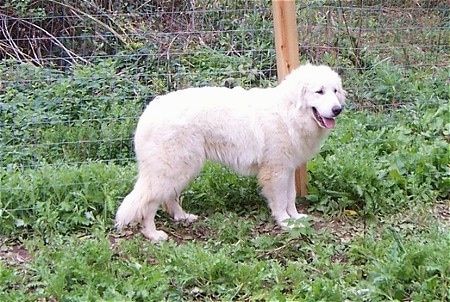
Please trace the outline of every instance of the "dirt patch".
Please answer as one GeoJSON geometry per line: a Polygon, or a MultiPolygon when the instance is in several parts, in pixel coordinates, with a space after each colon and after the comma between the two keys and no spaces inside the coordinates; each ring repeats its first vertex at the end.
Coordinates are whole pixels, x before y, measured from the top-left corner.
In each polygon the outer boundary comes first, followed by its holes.
{"type": "Polygon", "coordinates": [[[437,201],[433,207],[433,216],[445,226],[450,228],[450,200],[445,200],[441,201],[437,201]]]}
{"type": "Polygon", "coordinates": [[[0,260],[9,265],[18,265],[22,264],[27,263],[31,260],[30,252],[22,245],[18,243],[12,242],[13,243],[4,242],[0,237],[0,260]]]}

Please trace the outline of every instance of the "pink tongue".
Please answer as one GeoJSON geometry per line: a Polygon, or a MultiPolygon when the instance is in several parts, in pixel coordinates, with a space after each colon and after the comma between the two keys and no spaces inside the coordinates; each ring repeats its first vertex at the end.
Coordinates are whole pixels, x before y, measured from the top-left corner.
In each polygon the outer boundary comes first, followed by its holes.
{"type": "Polygon", "coordinates": [[[322,117],[324,124],[327,129],[331,129],[335,127],[335,120],[331,118],[322,117]]]}

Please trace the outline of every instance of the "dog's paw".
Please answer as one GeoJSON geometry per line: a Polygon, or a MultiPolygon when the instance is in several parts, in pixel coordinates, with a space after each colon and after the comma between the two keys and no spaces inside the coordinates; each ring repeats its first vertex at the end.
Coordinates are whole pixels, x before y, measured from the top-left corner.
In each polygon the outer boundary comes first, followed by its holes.
{"type": "Polygon", "coordinates": [[[183,221],[191,223],[196,221],[198,220],[198,216],[193,214],[184,213],[181,215],[176,215],[173,217],[175,221],[183,221]]]}
{"type": "Polygon", "coordinates": [[[304,214],[297,213],[293,215],[291,215],[291,219],[300,219],[308,217],[308,215],[304,214]]]}
{"type": "Polygon", "coordinates": [[[145,230],[146,229],[142,229],[141,232],[143,235],[153,243],[157,243],[162,241],[166,241],[168,239],[168,235],[164,231],[156,230],[150,232],[145,230]]]}

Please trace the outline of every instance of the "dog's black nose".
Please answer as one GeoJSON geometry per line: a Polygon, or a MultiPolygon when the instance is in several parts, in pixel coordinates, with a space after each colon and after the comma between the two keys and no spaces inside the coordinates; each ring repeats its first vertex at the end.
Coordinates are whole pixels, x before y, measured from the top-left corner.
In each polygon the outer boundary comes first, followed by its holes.
{"type": "Polygon", "coordinates": [[[336,116],[337,116],[341,113],[342,109],[342,107],[340,106],[333,106],[332,109],[333,114],[336,116]]]}

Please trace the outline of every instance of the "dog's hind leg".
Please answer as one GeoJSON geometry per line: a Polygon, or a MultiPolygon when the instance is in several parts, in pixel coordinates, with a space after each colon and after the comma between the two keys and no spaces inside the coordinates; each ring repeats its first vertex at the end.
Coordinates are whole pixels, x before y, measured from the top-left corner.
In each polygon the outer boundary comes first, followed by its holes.
{"type": "Polygon", "coordinates": [[[156,213],[163,198],[163,196],[155,196],[154,191],[151,186],[151,179],[143,177],[139,177],[132,191],[127,195],[117,211],[116,218],[116,225],[119,230],[134,221],[141,223],[141,233],[146,237],[152,241],[155,242],[167,239],[167,234],[162,231],[156,230],[154,220],[156,213]]]}
{"type": "Polygon", "coordinates": [[[150,240],[155,243],[169,239],[168,236],[164,231],[158,230],[156,228],[154,220],[157,211],[159,207],[159,203],[154,201],[147,203],[145,215],[141,222],[141,232],[144,236],[150,240]]]}
{"type": "Polygon", "coordinates": [[[173,199],[169,201],[164,203],[164,206],[169,214],[172,216],[175,221],[180,221],[193,222],[197,220],[199,216],[192,214],[186,213],[182,208],[180,203],[179,203],[177,199],[173,199]]]}
{"type": "Polygon", "coordinates": [[[164,174],[165,174],[164,178],[160,179],[161,185],[167,191],[171,192],[171,198],[164,199],[163,206],[175,221],[180,221],[193,222],[197,220],[199,216],[185,212],[180,203],[183,198],[178,198],[185,187],[202,169],[205,159],[202,147],[195,148],[191,147],[190,149],[186,148],[185,149],[184,153],[180,151],[172,157],[171,165],[177,169],[167,169],[164,174]]]}
{"type": "Polygon", "coordinates": [[[161,169],[154,174],[159,175],[153,178],[152,184],[153,200],[148,204],[145,215],[141,222],[142,229],[141,231],[145,237],[149,238],[151,241],[156,242],[167,239],[168,237],[166,233],[162,231],[156,230],[154,220],[159,205],[162,204],[169,214],[173,217],[175,221],[180,221],[182,220],[190,222],[197,220],[197,216],[192,214],[186,213],[178,202],[177,197],[192,178],[198,174],[202,166],[202,162],[199,160],[195,161],[186,159],[181,157],[173,157],[171,165],[181,169],[161,169]]]}

